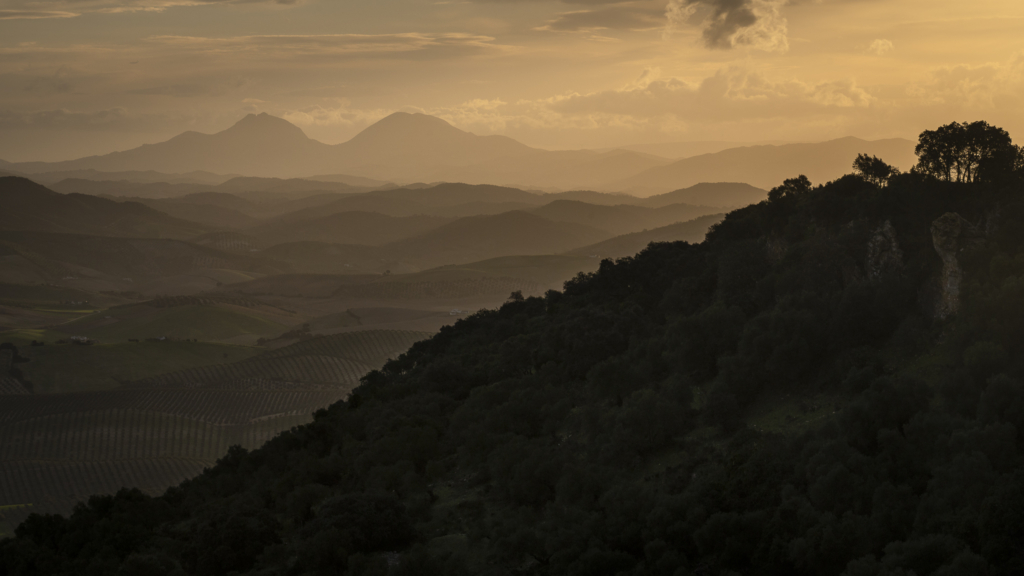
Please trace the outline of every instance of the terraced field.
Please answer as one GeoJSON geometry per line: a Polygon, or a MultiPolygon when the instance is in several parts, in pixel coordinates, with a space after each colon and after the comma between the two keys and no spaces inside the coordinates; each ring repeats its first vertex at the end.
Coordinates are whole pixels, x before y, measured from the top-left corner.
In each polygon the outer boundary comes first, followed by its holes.
{"type": "Polygon", "coordinates": [[[383,364],[430,334],[410,331],[374,330],[314,338],[232,363],[180,371],[135,382],[131,387],[117,390],[62,394],[21,394],[4,379],[0,385],[0,451],[0,535],[32,513],[67,513],[75,503],[96,493],[110,493],[124,486],[134,486],[154,494],[197,474],[223,456],[232,444],[254,449],[282,431],[310,421],[313,412],[345,398],[364,373],[383,364]]]}

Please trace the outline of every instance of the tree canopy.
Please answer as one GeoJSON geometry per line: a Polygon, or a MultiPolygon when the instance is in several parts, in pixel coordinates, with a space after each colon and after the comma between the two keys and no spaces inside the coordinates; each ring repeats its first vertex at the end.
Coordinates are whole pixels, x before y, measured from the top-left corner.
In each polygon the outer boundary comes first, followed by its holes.
{"type": "Polygon", "coordinates": [[[859,154],[853,163],[854,172],[859,175],[869,182],[878,186],[885,186],[891,178],[900,174],[899,169],[888,164],[876,157],[865,154],[859,154]]]}
{"type": "Polygon", "coordinates": [[[1020,168],[1022,156],[1021,148],[1013,144],[1009,134],[1005,130],[991,125],[983,120],[970,123],[953,122],[935,129],[922,132],[915,150],[919,159],[916,169],[920,172],[946,181],[962,183],[993,182],[1004,178],[1020,168]]]}

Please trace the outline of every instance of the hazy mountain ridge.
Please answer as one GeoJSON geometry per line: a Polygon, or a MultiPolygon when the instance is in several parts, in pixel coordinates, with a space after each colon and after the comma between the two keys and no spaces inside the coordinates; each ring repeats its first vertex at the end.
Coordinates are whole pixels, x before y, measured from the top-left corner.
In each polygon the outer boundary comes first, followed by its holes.
{"type": "Polygon", "coordinates": [[[735,148],[683,159],[668,165],[653,168],[611,184],[611,188],[639,193],[660,192],[682,188],[705,182],[718,182],[722,181],[743,182],[762,188],[768,189],[797,174],[804,174],[814,183],[823,184],[851,171],[852,161],[861,153],[877,156],[906,172],[917,163],[913,142],[903,139],[867,141],[852,136],[820,143],[766,145],[735,148]]]}
{"type": "Polygon", "coordinates": [[[505,136],[479,136],[458,129],[438,118],[421,114],[395,113],[373,124],[345,143],[329,145],[310,139],[299,128],[282,119],[264,114],[247,116],[228,129],[214,134],[187,132],[161,143],[149,144],[131,150],[64,162],[8,164],[5,169],[31,173],[96,170],[142,173],[153,171],[200,175],[209,173],[244,174],[248,177],[312,177],[320,180],[362,186],[385,182],[448,181],[557,189],[589,188],[608,191],[625,190],[647,195],[679,189],[701,182],[739,181],[767,189],[793,174],[806,173],[814,182],[826,182],[845,174],[858,153],[874,154],[905,170],[912,164],[912,143],[898,139],[867,141],[849,137],[820,143],[748,146],[723,150],[676,161],[630,149],[550,151],[532,148],[505,136]]]}
{"type": "Polygon", "coordinates": [[[710,228],[724,219],[724,213],[719,213],[702,216],[689,221],[679,222],[658,228],[625,234],[603,241],[569,251],[565,254],[591,257],[597,259],[614,259],[626,257],[637,254],[650,244],[656,242],[676,242],[683,241],[695,244],[702,242],[710,228]]]}
{"type": "Polygon", "coordinates": [[[2,177],[0,181],[0,205],[4,206],[0,214],[0,230],[15,231],[32,231],[165,238],[188,238],[211,230],[203,225],[173,217],[138,203],[113,201],[95,196],[82,194],[62,195],[27,179],[18,177],[2,177]]]}
{"type": "Polygon", "coordinates": [[[627,205],[607,206],[595,205],[573,200],[556,200],[540,207],[528,211],[553,221],[580,224],[603,230],[612,234],[625,234],[648,228],[656,228],[679,222],[688,221],[698,217],[719,212],[720,208],[682,204],[674,204],[653,208],[627,205]]]}

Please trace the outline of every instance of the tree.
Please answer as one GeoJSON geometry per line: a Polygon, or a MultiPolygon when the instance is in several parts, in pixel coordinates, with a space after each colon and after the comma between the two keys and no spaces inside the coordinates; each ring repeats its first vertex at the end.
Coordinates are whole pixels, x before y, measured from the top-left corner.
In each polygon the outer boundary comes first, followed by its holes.
{"type": "Polygon", "coordinates": [[[857,174],[869,182],[883,188],[892,177],[900,173],[899,169],[893,166],[889,165],[879,158],[865,154],[859,154],[853,163],[853,167],[857,174]]]}
{"type": "Polygon", "coordinates": [[[807,192],[811,190],[812,185],[808,178],[803,174],[795,178],[786,179],[783,184],[772,189],[768,195],[768,200],[773,201],[781,198],[794,197],[807,192]]]}
{"type": "Polygon", "coordinates": [[[962,183],[993,182],[1012,174],[1021,162],[1021,152],[1019,147],[1013,145],[1009,134],[1004,130],[981,121],[970,123],[953,123],[942,126],[935,130],[927,130],[921,133],[915,152],[919,159],[916,170],[942,180],[962,183]]]}

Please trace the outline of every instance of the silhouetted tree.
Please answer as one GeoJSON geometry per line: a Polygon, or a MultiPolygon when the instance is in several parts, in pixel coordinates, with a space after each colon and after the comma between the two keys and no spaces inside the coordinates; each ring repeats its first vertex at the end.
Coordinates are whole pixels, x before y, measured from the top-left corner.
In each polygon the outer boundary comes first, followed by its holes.
{"type": "Polygon", "coordinates": [[[942,126],[935,130],[927,130],[921,133],[915,152],[919,159],[916,170],[943,180],[964,183],[996,181],[1014,172],[1021,163],[1021,149],[1013,144],[1007,131],[982,121],[971,123],[953,123],[942,126]]]}
{"type": "Polygon", "coordinates": [[[776,200],[781,198],[792,197],[802,194],[811,190],[812,185],[808,178],[803,174],[795,178],[786,179],[783,184],[772,189],[768,195],[769,200],[776,200]]]}
{"type": "Polygon", "coordinates": [[[853,163],[853,167],[856,173],[872,184],[882,187],[886,185],[890,178],[899,174],[899,169],[893,166],[889,165],[879,158],[865,154],[859,154],[853,163]]]}

